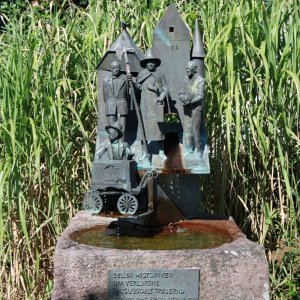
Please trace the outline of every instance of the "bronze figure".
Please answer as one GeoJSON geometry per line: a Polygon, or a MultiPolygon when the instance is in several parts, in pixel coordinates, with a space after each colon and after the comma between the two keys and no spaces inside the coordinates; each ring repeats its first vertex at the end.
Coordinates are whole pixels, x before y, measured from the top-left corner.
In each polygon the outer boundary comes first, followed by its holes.
{"type": "Polygon", "coordinates": [[[113,125],[109,125],[105,127],[106,130],[108,134],[109,142],[108,142],[97,151],[95,155],[96,159],[103,160],[103,161],[112,160],[127,160],[131,154],[131,152],[129,146],[124,142],[119,140],[123,137],[122,126],[118,123],[114,123],[113,125]]]}
{"type": "Polygon", "coordinates": [[[107,117],[109,126],[115,123],[118,121],[122,127],[122,140],[124,140],[125,131],[126,127],[126,118],[128,114],[128,110],[129,88],[128,82],[125,75],[121,73],[121,69],[120,64],[116,61],[111,62],[111,76],[105,80],[104,80],[103,84],[105,107],[105,113],[107,117]]]}
{"type": "MultiPolygon", "coordinates": [[[[147,141],[157,141],[159,148],[159,155],[162,160],[166,159],[164,152],[164,142],[163,144],[164,137],[158,125],[158,122],[163,122],[164,116],[164,101],[168,94],[168,88],[164,74],[157,69],[161,62],[159,58],[155,57],[150,50],[148,50],[143,60],[141,60],[140,65],[144,68],[138,75],[135,86],[141,93],[141,101],[140,106],[142,118],[145,125],[145,135],[147,141]]],[[[140,136],[139,132],[137,136],[140,136]]]]}
{"type": "Polygon", "coordinates": [[[185,156],[189,155],[193,153],[196,148],[196,154],[202,155],[203,148],[201,149],[200,131],[202,108],[202,104],[204,96],[204,79],[197,71],[197,64],[193,61],[188,61],[186,68],[187,76],[184,78],[181,89],[179,93],[179,100],[183,103],[184,109],[184,132],[186,151],[185,156]]]}

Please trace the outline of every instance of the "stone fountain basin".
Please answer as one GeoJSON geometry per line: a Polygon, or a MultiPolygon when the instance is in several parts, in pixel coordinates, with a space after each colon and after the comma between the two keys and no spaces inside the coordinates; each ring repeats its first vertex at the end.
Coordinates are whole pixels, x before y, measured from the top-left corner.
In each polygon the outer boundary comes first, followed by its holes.
{"type": "Polygon", "coordinates": [[[52,300],[79,299],[108,299],[108,271],[116,269],[180,269],[195,268],[200,269],[199,294],[199,299],[269,299],[268,292],[268,266],[263,247],[247,239],[237,226],[233,220],[191,220],[175,223],[170,226],[187,226],[196,230],[207,230],[221,232],[229,237],[231,241],[215,248],[205,249],[161,250],[125,250],[96,247],[77,243],[71,238],[76,232],[101,225],[107,225],[118,219],[89,215],[81,210],[71,221],[66,229],[59,238],[55,251],[54,262],[54,286],[52,300]]]}

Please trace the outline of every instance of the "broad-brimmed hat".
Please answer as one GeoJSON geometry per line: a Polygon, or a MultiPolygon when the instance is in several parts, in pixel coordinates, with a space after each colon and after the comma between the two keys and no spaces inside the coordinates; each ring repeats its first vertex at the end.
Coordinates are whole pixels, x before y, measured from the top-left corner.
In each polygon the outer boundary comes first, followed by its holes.
{"type": "Polygon", "coordinates": [[[150,49],[148,49],[145,54],[144,57],[144,59],[140,61],[140,64],[142,68],[145,68],[147,63],[150,62],[152,62],[156,64],[156,67],[160,66],[161,62],[161,60],[153,55],[152,50],[150,49]]]}
{"type": "Polygon", "coordinates": [[[113,129],[117,131],[118,134],[117,139],[121,138],[123,135],[122,129],[123,129],[121,124],[120,124],[117,122],[116,122],[112,125],[107,125],[105,128],[106,131],[110,130],[108,129],[113,129]]]}

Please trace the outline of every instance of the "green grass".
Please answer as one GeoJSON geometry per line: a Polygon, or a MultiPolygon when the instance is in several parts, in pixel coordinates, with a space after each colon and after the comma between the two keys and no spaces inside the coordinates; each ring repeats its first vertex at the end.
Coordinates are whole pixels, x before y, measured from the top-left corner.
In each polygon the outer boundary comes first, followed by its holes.
{"type": "MultiPolygon", "coordinates": [[[[58,237],[70,219],[81,207],[83,192],[89,188],[91,159],[94,149],[97,120],[96,77],[95,67],[111,43],[120,32],[120,21],[125,20],[131,24],[129,31],[135,42],[143,51],[151,45],[153,31],[170,1],[109,1],[91,1],[85,10],[66,1],[50,1],[43,9],[30,7],[29,3],[22,9],[5,7],[0,3],[7,24],[0,35],[0,253],[0,293],[3,299],[48,299],[52,288],[54,246],[58,237]]],[[[207,51],[206,63],[207,95],[207,129],[211,154],[211,175],[204,180],[207,196],[204,204],[207,211],[216,210],[233,216],[238,224],[249,237],[265,246],[270,268],[272,299],[295,299],[300,292],[299,281],[299,240],[300,210],[299,206],[300,154],[300,124],[299,120],[300,90],[299,71],[300,57],[299,30],[300,26],[299,1],[260,1],[256,0],[232,1],[201,0],[197,1],[176,1],[176,6],[192,30],[195,18],[199,17],[207,51]]]]}

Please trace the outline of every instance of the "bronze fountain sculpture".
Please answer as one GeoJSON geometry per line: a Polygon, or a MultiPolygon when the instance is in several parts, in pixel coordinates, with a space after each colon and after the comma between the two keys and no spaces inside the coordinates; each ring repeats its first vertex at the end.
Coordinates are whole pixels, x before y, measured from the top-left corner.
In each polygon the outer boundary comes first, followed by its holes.
{"type": "Polygon", "coordinates": [[[190,50],[191,32],[172,3],[154,31],[152,48],[143,55],[131,38],[124,22],[120,35],[110,47],[98,65],[98,120],[96,146],[92,169],[92,180],[90,189],[85,194],[83,202],[84,211],[78,213],[59,239],[55,252],[54,265],[54,286],[52,300],[81,299],[136,300],[268,299],[268,268],[263,248],[247,239],[229,217],[223,217],[214,212],[208,217],[201,208],[201,192],[199,186],[199,177],[210,172],[209,153],[205,128],[205,92],[204,63],[205,53],[199,27],[196,19],[193,46],[190,50]]]}
{"type": "MultiPolygon", "coordinates": [[[[206,174],[210,172],[208,156],[208,147],[201,141],[201,135],[203,120],[204,87],[203,68],[203,61],[205,54],[198,25],[195,26],[195,36],[193,50],[190,55],[190,35],[189,30],[178,14],[175,8],[171,5],[168,12],[154,32],[154,41],[152,49],[148,49],[144,57],[131,39],[124,24],[121,34],[98,65],[99,79],[99,119],[95,158],[92,169],[92,188],[86,195],[84,201],[84,209],[91,213],[116,209],[115,205],[109,205],[108,201],[117,203],[120,208],[120,198],[113,200],[112,194],[126,194],[126,206],[131,207],[130,214],[143,213],[148,210],[152,214],[153,203],[158,197],[154,190],[158,187],[167,195],[159,181],[159,177],[170,186],[172,174],[186,174],[177,176],[178,183],[175,193],[184,194],[184,187],[192,191],[199,200],[198,183],[197,179],[200,174],[206,174]],[[148,187],[148,207],[139,207],[137,198],[142,189],[136,192],[137,182],[145,182],[153,178],[154,173],[154,185],[148,187]],[[107,139],[107,128],[113,131],[114,127],[122,128],[118,139],[111,143],[107,139]],[[121,151],[123,155],[106,155],[115,148],[119,148],[115,152],[121,151]],[[176,122],[168,121],[168,115],[175,116],[176,122]],[[179,72],[173,72],[184,66],[179,72]],[[102,113],[105,106],[105,114],[102,113]]],[[[180,201],[171,204],[169,208],[176,207],[182,210],[182,203],[188,200],[181,197],[180,201]]],[[[182,218],[196,217],[198,213],[182,212],[182,218]]],[[[128,215],[128,210],[121,210],[122,214],[128,215]]],[[[192,203],[198,202],[194,197],[192,203]]]]}

